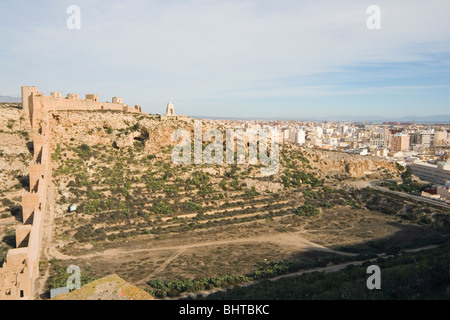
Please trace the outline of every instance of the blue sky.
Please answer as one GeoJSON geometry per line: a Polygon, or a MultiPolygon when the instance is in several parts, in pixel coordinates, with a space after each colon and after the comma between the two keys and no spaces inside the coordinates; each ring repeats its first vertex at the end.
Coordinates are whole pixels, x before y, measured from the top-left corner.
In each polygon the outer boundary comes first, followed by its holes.
{"type": "Polygon", "coordinates": [[[112,96],[124,97],[124,103],[141,105],[146,113],[163,113],[170,95],[178,114],[228,117],[329,118],[340,116],[379,116],[390,117],[438,115],[450,115],[450,4],[448,0],[372,1],[358,0],[334,1],[269,1],[265,0],[141,1],[60,1],[3,1],[0,13],[0,95],[19,96],[21,85],[34,85],[47,95],[52,91],[99,94],[100,101],[110,101],[112,96]],[[81,10],[81,30],[69,30],[66,26],[68,5],[78,5],[81,10]],[[369,30],[366,25],[368,6],[374,4],[381,8],[381,30],[369,30]]]}

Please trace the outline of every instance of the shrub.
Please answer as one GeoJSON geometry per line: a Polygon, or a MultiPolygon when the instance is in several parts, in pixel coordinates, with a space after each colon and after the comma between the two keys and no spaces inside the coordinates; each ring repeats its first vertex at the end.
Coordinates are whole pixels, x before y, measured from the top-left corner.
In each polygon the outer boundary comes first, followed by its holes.
{"type": "Polygon", "coordinates": [[[10,200],[6,198],[5,198],[1,200],[3,201],[2,202],[3,206],[8,207],[12,206],[14,203],[10,200]]]}
{"type": "Polygon", "coordinates": [[[196,203],[192,201],[186,201],[188,202],[183,203],[183,207],[185,210],[186,211],[196,211],[202,209],[202,207],[201,205],[196,203]]]}
{"type": "Polygon", "coordinates": [[[319,209],[315,208],[314,206],[309,204],[306,204],[294,210],[294,213],[300,216],[304,216],[309,217],[317,215],[319,213],[319,209]]]}
{"type": "Polygon", "coordinates": [[[11,129],[13,128],[13,125],[15,121],[16,120],[10,119],[9,118],[7,126],[10,130],[11,129]]]}
{"type": "Polygon", "coordinates": [[[56,161],[60,159],[61,153],[61,147],[60,143],[57,143],[55,151],[51,156],[52,160],[56,161]]]}
{"type": "Polygon", "coordinates": [[[163,200],[157,203],[158,204],[153,205],[153,210],[158,214],[170,214],[173,212],[171,204],[167,201],[165,200],[163,200]]]}
{"type": "Polygon", "coordinates": [[[98,199],[102,197],[102,194],[97,191],[91,191],[88,193],[88,197],[91,199],[98,199]]]}
{"type": "Polygon", "coordinates": [[[200,186],[205,185],[210,181],[210,178],[208,174],[203,172],[195,172],[193,175],[191,180],[194,185],[198,187],[202,187],[200,186]]]}
{"type": "Polygon", "coordinates": [[[163,181],[154,179],[155,178],[149,178],[151,179],[147,179],[146,184],[147,189],[150,191],[156,191],[161,189],[163,185],[163,181]]]}
{"type": "Polygon", "coordinates": [[[326,202],[322,204],[322,208],[323,207],[328,209],[333,207],[333,204],[329,202],[326,202]]]}
{"type": "Polygon", "coordinates": [[[20,133],[27,141],[29,138],[29,133],[26,131],[21,131],[20,133]]]}
{"type": "Polygon", "coordinates": [[[405,169],[405,167],[400,164],[396,162],[396,166],[397,170],[402,171],[406,170],[405,169]]]}
{"type": "Polygon", "coordinates": [[[80,158],[84,159],[85,160],[89,159],[93,154],[92,155],[91,148],[86,144],[82,144],[75,150],[80,158]]]}
{"type": "Polygon", "coordinates": [[[251,190],[246,190],[245,193],[245,197],[254,197],[259,195],[259,194],[255,189],[255,187],[252,187],[251,190]]]}

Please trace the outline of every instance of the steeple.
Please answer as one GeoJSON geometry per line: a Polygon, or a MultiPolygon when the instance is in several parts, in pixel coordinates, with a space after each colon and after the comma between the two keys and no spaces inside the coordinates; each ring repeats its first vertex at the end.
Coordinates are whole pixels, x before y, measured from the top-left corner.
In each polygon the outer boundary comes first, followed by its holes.
{"type": "Polygon", "coordinates": [[[169,97],[169,103],[167,105],[166,112],[166,116],[175,116],[175,113],[174,106],[171,100],[171,97],[169,97]]]}

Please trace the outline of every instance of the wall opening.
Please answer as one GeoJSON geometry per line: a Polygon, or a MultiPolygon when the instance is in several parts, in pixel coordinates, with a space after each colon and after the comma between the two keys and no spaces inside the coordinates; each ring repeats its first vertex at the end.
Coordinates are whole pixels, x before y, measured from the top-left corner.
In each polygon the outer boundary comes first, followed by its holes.
{"type": "Polygon", "coordinates": [[[20,298],[23,298],[24,296],[24,291],[22,290],[20,290],[20,298]]]}

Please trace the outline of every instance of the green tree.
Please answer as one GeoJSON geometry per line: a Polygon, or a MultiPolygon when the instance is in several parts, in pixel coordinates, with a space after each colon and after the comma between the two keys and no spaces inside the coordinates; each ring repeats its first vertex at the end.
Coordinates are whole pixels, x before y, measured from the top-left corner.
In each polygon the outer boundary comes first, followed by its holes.
{"type": "Polygon", "coordinates": [[[408,167],[401,175],[402,180],[404,185],[411,185],[412,183],[412,171],[410,167],[408,167]]]}

